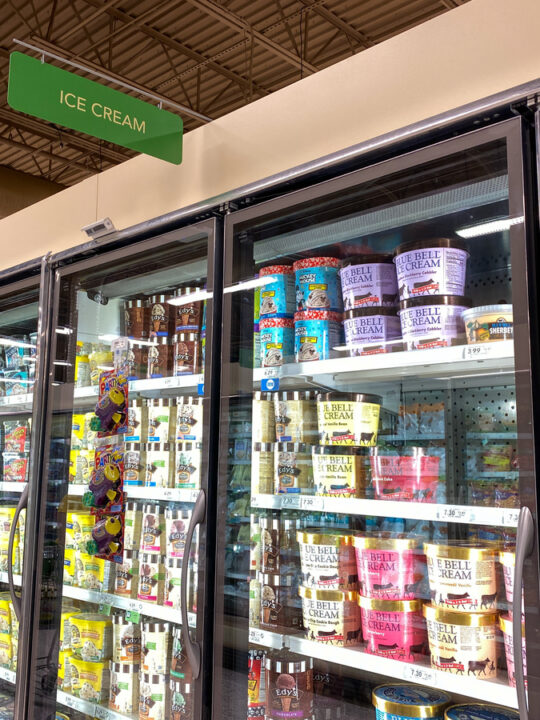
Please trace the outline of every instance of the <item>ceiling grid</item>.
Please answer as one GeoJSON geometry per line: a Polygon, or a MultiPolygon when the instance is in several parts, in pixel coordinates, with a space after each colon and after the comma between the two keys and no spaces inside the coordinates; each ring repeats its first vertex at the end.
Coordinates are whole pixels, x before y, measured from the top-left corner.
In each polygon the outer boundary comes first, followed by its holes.
{"type": "Polygon", "coordinates": [[[75,61],[156,96],[186,106],[183,116],[185,133],[206,121],[197,115],[189,116],[189,110],[214,119],[223,115],[436,16],[457,7],[469,0],[276,0],[28,0],[5,0],[0,6],[0,165],[69,186],[133,156],[133,152],[10,110],[6,100],[9,53],[18,48],[11,41],[16,38],[75,61]]]}

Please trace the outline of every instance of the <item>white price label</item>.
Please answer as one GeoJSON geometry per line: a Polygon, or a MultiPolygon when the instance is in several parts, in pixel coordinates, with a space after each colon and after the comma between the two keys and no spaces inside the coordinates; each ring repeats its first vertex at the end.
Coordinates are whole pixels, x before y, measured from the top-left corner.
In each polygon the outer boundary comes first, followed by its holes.
{"type": "Polygon", "coordinates": [[[281,495],[281,504],[282,508],[293,508],[297,509],[301,507],[301,502],[302,498],[298,495],[281,495]]]}
{"type": "Polygon", "coordinates": [[[177,378],[175,377],[167,377],[162,379],[161,384],[164,388],[176,387],[178,383],[177,378]]]}
{"type": "Polygon", "coordinates": [[[189,502],[196,502],[197,499],[199,495],[200,490],[192,490],[189,496],[189,502]]]}
{"type": "Polygon", "coordinates": [[[64,697],[65,705],[71,708],[76,709],[78,708],[79,704],[78,699],[68,694],[67,693],[64,697]]]}
{"type": "Polygon", "coordinates": [[[436,672],[430,668],[419,667],[414,665],[410,665],[404,664],[403,673],[403,680],[411,681],[432,686],[436,686],[436,672]]]}
{"type": "Polygon", "coordinates": [[[251,506],[256,508],[260,507],[260,500],[258,495],[252,495],[251,500],[251,506]]]}
{"type": "Polygon", "coordinates": [[[436,511],[436,519],[441,521],[468,522],[473,522],[475,519],[475,515],[468,508],[452,505],[446,505],[436,511]]]}
{"type": "Polygon", "coordinates": [[[94,712],[94,716],[100,720],[112,720],[115,716],[110,710],[102,706],[96,705],[94,712]]]}
{"type": "Polygon", "coordinates": [[[256,644],[263,644],[264,639],[265,635],[263,631],[255,629],[250,629],[249,634],[249,641],[256,644]]]}
{"type": "Polygon", "coordinates": [[[263,377],[266,378],[275,378],[279,377],[280,373],[280,368],[276,367],[265,367],[267,368],[263,368],[263,377]]]}
{"type": "Polygon", "coordinates": [[[204,382],[204,374],[200,374],[196,376],[195,380],[195,384],[198,385],[203,384],[204,382]]]}
{"type": "Polygon", "coordinates": [[[300,496],[300,503],[299,507],[303,509],[312,509],[323,510],[323,503],[322,499],[308,496],[300,496]]]}
{"type": "Polygon", "coordinates": [[[128,610],[141,612],[143,609],[143,603],[139,601],[135,600],[129,600],[126,606],[128,610]]]}
{"type": "Polygon", "coordinates": [[[501,517],[501,525],[506,526],[513,527],[517,527],[518,523],[520,510],[518,509],[503,509],[501,517]]]}
{"type": "Polygon", "coordinates": [[[173,496],[174,493],[172,489],[164,488],[161,490],[162,498],[166,500],[170,500],[173,496]]]}
{"type": "Polygon", "coordinates": [[[481,345],[469,345],[464,347],[463,352],[463,359],[467,360],[476,359],[480,359],[484,358],[490,354],[490,349],[489,342],[481,345]]]}

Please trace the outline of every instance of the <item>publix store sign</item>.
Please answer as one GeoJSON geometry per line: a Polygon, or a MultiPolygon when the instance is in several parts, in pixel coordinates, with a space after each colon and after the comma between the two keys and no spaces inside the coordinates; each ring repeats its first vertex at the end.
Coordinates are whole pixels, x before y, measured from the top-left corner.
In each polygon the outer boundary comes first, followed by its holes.
{"type": "Polygon", "coordinates": [[[10,57],[8,104],[14,109],[40,118],[179,165],[182,159],[182,119],[177,115],[93,81],[79,76],[21,53],[15,51],[10,57]]]}

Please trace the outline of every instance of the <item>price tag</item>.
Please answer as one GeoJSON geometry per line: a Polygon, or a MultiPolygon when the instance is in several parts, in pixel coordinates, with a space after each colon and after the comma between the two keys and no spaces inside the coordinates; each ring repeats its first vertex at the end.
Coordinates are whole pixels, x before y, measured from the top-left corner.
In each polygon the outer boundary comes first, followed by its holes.
{"type": "Polygon", "coordinates": [[[130,610],[131,611],[127,611],[125,616],[127,621],[137,624],[140,622],[140,613],[136,611],[130,610]]]}
{"type": "Polygon", "coordinates": [[[79,705],[78,700],[78,699],[68,694],[64,694],[64,701],[66,706],[71,707],[69,708],[77,709],[78,705],[79,705]]]}
{"type": "Polygon", "coordinates": [[[250,629],[249,634],[249,641],[253,643],[260,644],[264,644],[264,636],[265,636],[263,631],[255,629],[250,629]]]}
{"type": "Polygon", "coordinates": [[[168,500],[172,499],[174,493],[173,489],[167,488],[163,488],[161,491],[162,498],[166,500],[168,500]]]}
{"type": "Polygon", "coordinates": [[[197,384],[197,392],[199,396],[204,396],[204,383],[202,382],[197,384]]]}
{"type": "Polygon", "coordinates": [[[464,347],[463,352],[463,359],[467,360],[476,359],[480,359],[484,358],[490,354],[490,350],[489,343],[478,345],[469,345],[464,347]]]}
{"type": "Polygon", "coordinates": [[[513,527],[517,527],[518,523],[520,510],[518,509],[503,509],[501,516],[501,525],[506,526],[513,527]]]}
{"type": "Polygon", "coordinates": [[[411,681],[432,686],[436,686],[436,672],[430,668],[427,668],[404,664],[403,673],[403,680],[411,681]]]}
{"type": "Polygon", "coordinates": [[[107,708],[97,705],[96,704],[94,712],[94,717],[100,720],[112,720],[116,715],[107,708]]]}
{"type": "Polygon", "coordinates": [[[127,609],[130,611],[140,612],[144,609],[142,608],[144,607],[142,602],[135,600],[129,600],[127,603],[127,609]]]}
{"type": "Polygon", "coordinates": [[[111,604],[101,603],[99,606],[99,613],[103,615],[110,616],[111,612],[111,604]]]}
{"type": "Polygon", "coordinates": [[[251,500],[251,506],[256,508],[260,507],[260,499],[258,495],[252,495],[251,500]]]}
{"type": "Polygon", "coordinates": [[[197,499],[199,495],[200,490],[192,490],[190,493],[188,502],[196,502],[197,499]]]}
{"type": "Polygon", "coordinates": [[[442,521],[465,522],[473,522],[475,519],[475,515],[468,508],[452,505],[446,505],[436,511],[436,519],[442,521]]]}
{"type": "Polygon", "coordinates": [[[303,509],[312,509],[323,510],[323,503],[321,498],[317,498],[309,496],[300,496],[300,503],[299,507],[303,509]]]}
{"type": "Polygon", "coordinates": [[[301,506],[301,500],[302,498],[298,495],[281,495],[281,504],[282,508],[292,508],[299,509],[301,506]]]}
{"type": "Polygon", "coordinates": [[[279,382],[279,378],[266,378],[262,379],[261,384],[261,391],[275,392],[279,390],[280,383],[279,382]]]}
{"type": "Polygon", "coordinates": [[[263,369],[263,377],[266,378],[275,378],[279,377],[280,372],[280,368],[278,367],[266,367],[264,368],[263,369]]]}

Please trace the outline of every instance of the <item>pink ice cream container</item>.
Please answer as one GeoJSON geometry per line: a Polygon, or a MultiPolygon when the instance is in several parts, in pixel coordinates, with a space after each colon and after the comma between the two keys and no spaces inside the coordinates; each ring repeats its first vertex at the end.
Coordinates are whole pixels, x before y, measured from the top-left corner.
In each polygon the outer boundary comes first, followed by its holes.
{"type": "MultiPolygon", "coordinates": [[[[511,687],[516,687],[514,655],[513,638],[513,622],[511,617],[503,615],[499,616],[499,625],[503,634],[508,676],[508,682],[511,687]]],[[[525,681],[525,685],[527,688],[527,669],[526,654],[525,631],[524,625],[522,623],[522,653],[525,681]]]]}
{"type": "MultiPolygon", "coordinates": [[[[513,615],[512,605],[513,607],[514,583],[515,557],[515,552],[504,551],[499,553],[499,561],[502,566],[506,598],[508,605],[508,614],[511,619],[513,615]]],[[[522,591],[521,612],[524,616],[524,605],[523,588],[522,591]]]]}
{"type": "Polygon", "coordinates": [[[408,448],[412,455],[384,455],[374,451],[370,458],[372,474],[372,480],[375,492],[375,498],[381,500],[391,500],[412,501],[424,503],[435,503],[439,477],[439,457],[426,455],[423,447],[408,448]]]}
{"type": "Polygon", "coordinates": [[[354,538],[355,550],[360,592],[364,597],[388,600],[411,600],[419,597],[421,590],[420,586],[424,576],[421,570],[422,555],[417,550],[419,543],[418,539],[403,537],[379,537],[375,535],[367,535],[354,538]]]}
{"type": "Polygon", "coordinates": [[[425,654],[427,649],[427,636],[425,623],[422,614],[422,600],[384,600],[359,596],[358,601],[361,609],[362,629],[364,639],[366,643],[366,652],[410,663],[417,661],[419,657],[425,654]]]}

